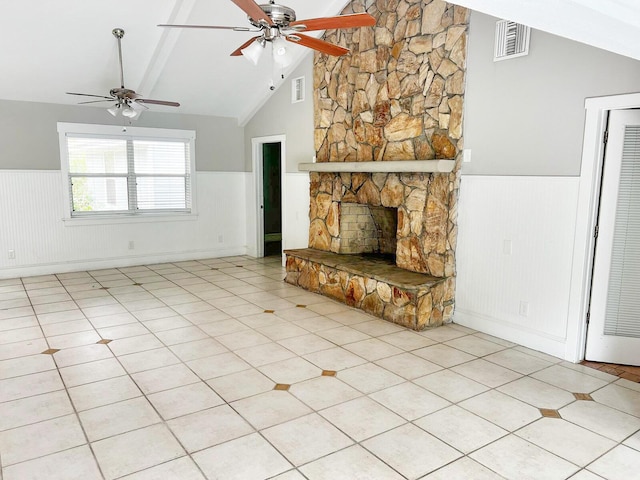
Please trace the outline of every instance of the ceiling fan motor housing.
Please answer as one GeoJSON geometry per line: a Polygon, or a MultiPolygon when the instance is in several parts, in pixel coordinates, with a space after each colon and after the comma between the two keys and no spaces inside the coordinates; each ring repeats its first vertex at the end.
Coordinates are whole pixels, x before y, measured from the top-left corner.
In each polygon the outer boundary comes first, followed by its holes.
{"type": "MultiPolygon", "coordinates": [[[[271,3],[273,4],[269,4],[259,5],[262,10],[270,17],[273,23],[279,27],[285,27],[296,20],[296,15],[294,10],[285,6],[271,3]]],[[[249,20],[251,24],[259,28],[263,26],[263,24],[249,17],[249,20]]]]}

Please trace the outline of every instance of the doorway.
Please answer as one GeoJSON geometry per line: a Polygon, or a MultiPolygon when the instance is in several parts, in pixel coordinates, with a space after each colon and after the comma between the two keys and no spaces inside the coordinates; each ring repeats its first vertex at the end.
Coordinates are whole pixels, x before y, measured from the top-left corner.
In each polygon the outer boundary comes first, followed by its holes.
{"type": "Polygon", "coordinates": [[[588,360],[629,365],[640,365],[640,298],[640,225],[640,110],[629,109],[610,111],[609,122],[600,191],[600,203],[597,225],[587,339],[585,358],[588,360]]]}
{"type": "Polygon", "coordinates": [[[264,228],[263,239],[263,251],[265,257],[277,255],[281,255],[282,251],[282,206],[281,201],[282,197],[281,172],[281,153],[282,147],[280,142],[262,143],[262,189],[263,193],[262,197],[263,212],[262,219],[264,228]]]}

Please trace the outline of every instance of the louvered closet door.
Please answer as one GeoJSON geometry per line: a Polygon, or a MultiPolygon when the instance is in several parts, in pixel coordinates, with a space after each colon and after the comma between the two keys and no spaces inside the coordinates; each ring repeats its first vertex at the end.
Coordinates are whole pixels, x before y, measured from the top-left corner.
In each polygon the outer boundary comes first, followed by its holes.
{"type": "Polygon", "coordinates": [[[611,111],[609,126],[609,137],[603,171],[599,220],[599,232],[596,245],[586,356],[588,360],[640,366],[640,112],[636,110],[611,111]]]}

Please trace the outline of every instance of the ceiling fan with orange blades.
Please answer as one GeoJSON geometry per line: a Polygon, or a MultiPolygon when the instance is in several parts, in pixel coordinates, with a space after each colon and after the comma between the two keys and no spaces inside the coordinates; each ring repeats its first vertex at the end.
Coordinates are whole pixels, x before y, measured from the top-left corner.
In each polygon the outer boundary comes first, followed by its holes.
{"type": "Polygon", "coordinates": [[[143,111],[148,109],[147,104],[151,104],[178,107],[181,105],[177,102],[167,101],[144,98],[133,90],[126,88],[124,84],[124,77],[122,53],[121,41],[125,33],[123,29],[119,28],[114,28],[112,33],[117,39],[119,59],[120,75],[120,87],[111,89],[108,96],[69,92],[67,94],[85,97],[96,98],[100,100],[91,100],[80,102],[78,104],[90,104],[104,102],[115,102],[115,104],[106,110],[115,117],[120,113],[125,117],[132,119],[137,118],[143,111]]]}
{"type": "Polygon", "coordinates": [[[238,27],[203,25],[186,25],[164,24],[158,26],[165,27],[205,29],[226,29],[236,31],[260,33],[232,52],[230,56],[243,56],[256,65],[268,41],[272,44],[274,61],[281,66],[286,66],[292,61],[286,46],[286,41],[307,47],[329,55],[340,56],[349,53],[349,49],[300,33],[304,32],[331,29],[354,28],[375,25],[376,21],[374,17],[366,13],[360,13],[303,20],[296,20],[296,12],[291,8],[277,4],[272,0],[267,4],[258,5],[254,0],[231,0],[245,12],[252,27],[238,27]]]}

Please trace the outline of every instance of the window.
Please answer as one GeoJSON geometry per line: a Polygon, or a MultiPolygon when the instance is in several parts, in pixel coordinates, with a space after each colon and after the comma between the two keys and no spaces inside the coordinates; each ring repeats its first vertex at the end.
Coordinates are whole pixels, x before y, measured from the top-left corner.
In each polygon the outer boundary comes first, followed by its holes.
{"type": "Polygon", "coordinates": [[[132,216],[167,214],[191,214],[193,209],[194,151],[195,132],[190,131],[132,127],[127,128],[110,126],[58,123],[58,130],[60,138],[61,161],[68,202],[69,217],[95,217],[103,215],[132,216]]]}

